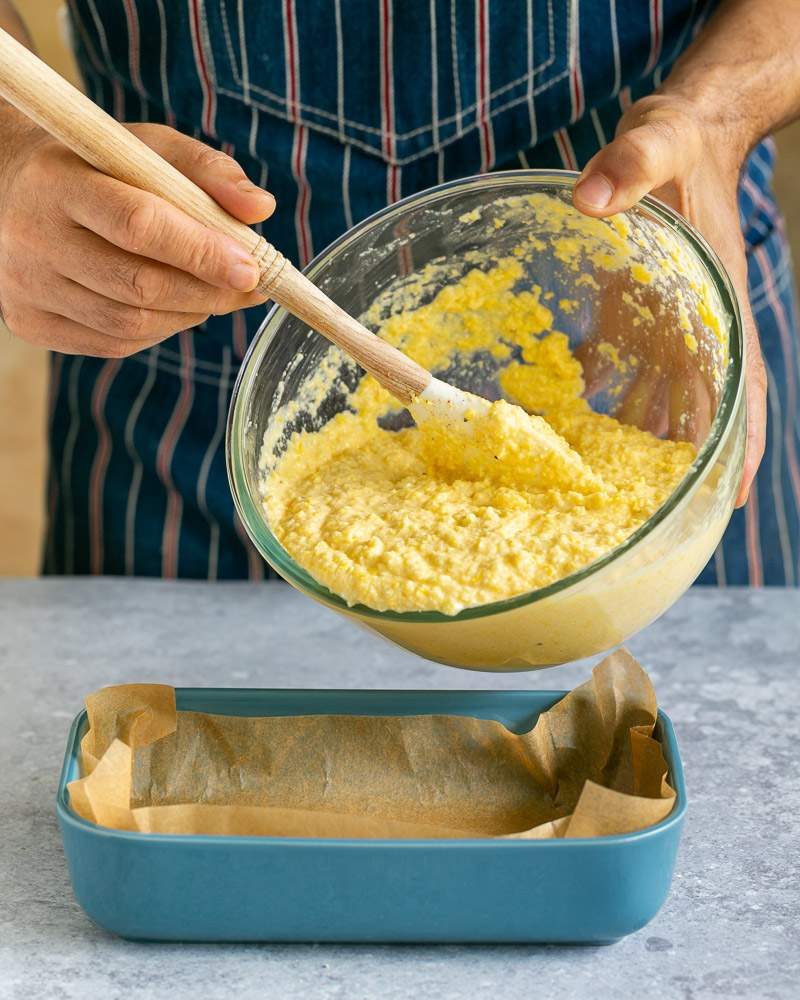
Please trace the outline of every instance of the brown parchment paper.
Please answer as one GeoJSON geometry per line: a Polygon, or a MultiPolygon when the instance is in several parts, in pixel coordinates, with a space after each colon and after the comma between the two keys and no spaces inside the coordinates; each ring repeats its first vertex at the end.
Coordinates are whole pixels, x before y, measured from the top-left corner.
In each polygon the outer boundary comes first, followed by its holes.
{"type": "Polygon", "coordinates": [[[592,677],[540,717],[532,731],[517,734],[497,722],[457,716],[317,716],[249,718],[176,711],[174,688],[163,685],[125,685],[101,689],[85,699],[90,726],[81,743],[81,779],[69,783],[70,804],[79,815],[102,826],[143,832],[356,838],[589,837],[640,830],[667,817],[675,801],[660,743],[652,736],[658,706],[648,675],[626,650],[619,650],[595,667],[592,677]]]}

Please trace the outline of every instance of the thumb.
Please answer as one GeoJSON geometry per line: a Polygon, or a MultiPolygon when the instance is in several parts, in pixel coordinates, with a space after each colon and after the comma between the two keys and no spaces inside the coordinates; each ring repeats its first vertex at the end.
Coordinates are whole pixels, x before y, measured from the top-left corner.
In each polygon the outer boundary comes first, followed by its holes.
{"type": "Polygon", "coordinates": [[[138,125],[130,127],[137,135],[177,169],[210,195],[225,209],[243,222],[250,224],[262,221],[272,215],[275,209],[275,200],[272,194],[250,182],[241,166],[231,157],[222,152],[166,126],[156,125],[138,125]]]}
{"type": "Polygon", "coordinates": [[[592,216],[604,216],[626,210],[635,204],[645,195],[669,183],[685,172],[686,164],[693,161],[694,130],[680,130],[670,120],[660,119],[646,122],[620,134],[589,161],[577,182],[573,194],[573,203],[579,211],[592,216]]]}

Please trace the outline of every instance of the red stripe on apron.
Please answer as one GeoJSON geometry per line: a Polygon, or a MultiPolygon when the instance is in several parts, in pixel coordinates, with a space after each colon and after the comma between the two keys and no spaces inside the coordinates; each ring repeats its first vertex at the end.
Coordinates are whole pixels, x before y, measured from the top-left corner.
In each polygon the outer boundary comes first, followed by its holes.
{"type": "Polygon", "coordinates": [[[247,349],[247,333],[245,317],[241,310],[233,314],[233,343],[234,353],[239,361],[243,359],[247,349]]]}
{"type": "Polygon", "coordinates": [[[158,447],[156,458],[157,472],[167,491],[167,504],[162,536],[162,577],[174,579],[177,575],[180,527],[182,517],[183,505],[182,497],[176,489],[172,475],[171,466],[176,444],[188,418],[194,395],[192,375],[194,356],[191,334],[185,330],[179,336],[182,359],[180,392],[174,409],[158,447]]]}
{"type": "MultiPolygon", "coordinates": [[[[298,123],[295,127],[291,160],[292,173],[297,186],[297,198],[295,212],[295,226],[301,266],[305,266],[313,256],[313,251],[309,221],[310,199],[310,188],[306,174],[306,161],[308,142],[308,132],[305,126],[298,123]]],[[[291,118],[297,123],[300,76],[296,13],[294,0],[285,0],[284,13],[285,48],[287,61],[287,103],[291,118]]]]}
{"type": "Polygon", "coordinates": [[[381,0],[380,11],[381,100],[382,132],[382,149],[387,162],[386,201],[388,205],[399,199],[399,169],[392,161],[395,156],[394,127],[394,88],[393,65],[393,16],[391,0],[381,0]]]}
{"type": "Polygon", "coordinates": [[[579,4],[575,3],[573,8],[570,24],[570,82],[571,112],[570,121],[574,122],[582,116],[585,110],[584,89],[580,57],[579,8],[579,4]]]}
{"type": "Polygon", "coordinates": [[[128,60],[131,79],[135,87],[141,94],[145,95],[145,89],[141,78],[140,67],[141,58],[140,53],[140,38],[138,14],[133,0],[124,0],[129,43],[128,48],[128,60]]]}
{"type": "Polygon", "coordinates": [[[116,359],[105,362],[92,390],[91,411],[98,436],[97,448],[90,472],[89,493],[90,557],[90,572],[96,576],[103,572],[104,558],[104,521],[103,498],[105,478],[111,454],[111,439],[108,425],[105,419],[104,410],[110,387],[121,365],[121,361],[116,359]]]}
{"type": "Polygon", "coordinates": [[[303,125],[296,125],[292,155],[292,172],[298,188],[295,216],[295,223],[301,266],[305,266],[313,256],[309,223],[310,191],[305,171],[308,141],[308,130],[303,125]]]}
{"type": "Polygon", "coordinates": [[[297,120],[298,69],[297,64],[298,56],[296,44],[296,26],[294,4],[294,0],[285,0],[284,16],[285,32],[285,45],[288,71],[287,78],[288,91],[287,98],[288,110],[293,121],[297,120]]]}
{"type": "MultiPolygon", "coordinates": [[[[51,439],[56,404],[61,378],[64,355],[55,352],[52,356],[52,363],[48,388],[48,431],[51,439]]],[[[54,527],[55,516],[59,495],[58,478],[52,466],[49,473],[48,520],[48,530],[50,545],[49,555],[51,562],[55,536],[54,527]]]]}
{"type": "Polygon", "coordinates": [[[650,22],[651,44],[650,54],[645,69],[645,74],[653,70],[661,54],[663,33],[663,9],[661,0],[650,0],[650,22]]]}
{"type": "Polygon", "coordinates": [[[189,0],[189,11],[193,51],[202,93],[203,102],[202,117],[202,127],[205,133],[211,136],[215,136],[216,97],[204,49],[202,35],[202,25],[200,13],[199,0],[189,0]]]}
{"type": "Polygon", "coordinates": [[[568,133],[565,129],[560,129],[554,134],[554,138],[560,158],[565,169],[576,170],[578,169],[577,159],[568,133]]]}
{"type": "Polygon", "coordinates": [[[489,96],[490,91],[489,80],[490,75],[489,66],[490,44],[488,22],[488,0],[477,0],[476,9],[476,29],[477,41],[476,50],[477,64],[476,68],[478,99],[476,114],[480,129],[481,151],[481,172],[487,172],[493,165],[495,157],[493,130],[490,119],[489,96]]]}

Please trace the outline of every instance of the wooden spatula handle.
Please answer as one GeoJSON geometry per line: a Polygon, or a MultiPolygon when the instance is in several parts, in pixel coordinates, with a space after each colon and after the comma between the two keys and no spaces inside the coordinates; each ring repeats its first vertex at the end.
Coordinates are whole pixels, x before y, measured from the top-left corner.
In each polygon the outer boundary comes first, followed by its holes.
{"type": "Polygon", "coordinates": [[[261,272],[259,289],[350,354],[388,390],[405,402],[420,394],[430,381],[429,372],[367,330],[326,296],[285,259],[281,253],[247,225],[231,216],[210,196],[6,32],[0,30],[0,94],[33,121],[103,173],[145,191],[158,195],[206,226],[234,238],[252,254],[261,272]]]}

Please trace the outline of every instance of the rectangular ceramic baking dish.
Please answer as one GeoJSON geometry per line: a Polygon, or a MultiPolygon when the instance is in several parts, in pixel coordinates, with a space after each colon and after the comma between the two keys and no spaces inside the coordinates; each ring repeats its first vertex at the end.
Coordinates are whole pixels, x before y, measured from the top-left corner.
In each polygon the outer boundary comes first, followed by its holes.
{"type": "MultiPolygon", "coordinates": [[[[676,797],[674,809],[663,822],[637,833],[590,839],[518,840],[354,840],[141,834],[102,828],[84,820],[71,811],[66,784],[78,776],[79,743],[88,723],[83,711],[72,724],[57,797],[57,811],[73,888],[83,910],[100,926],[127,938],[188,941],[409,942],[565,942],[610,943],[644,926],[654,917],[668,895],[686,807],[684,779],[673,728],[667,716],[659,711],[656,735],[662,743],[676,797]]],[[[244,716],[331,714],[397,715],[458,714],[497,720],[520,732],[531,728],[539,715],[567,692],[380,691],[187,688],[176,690],[178,709],[244,716]]]]}

